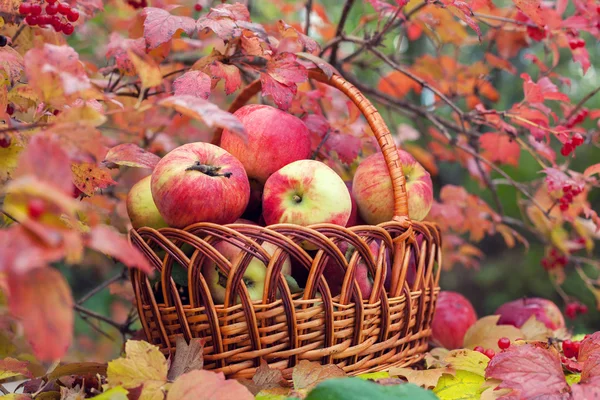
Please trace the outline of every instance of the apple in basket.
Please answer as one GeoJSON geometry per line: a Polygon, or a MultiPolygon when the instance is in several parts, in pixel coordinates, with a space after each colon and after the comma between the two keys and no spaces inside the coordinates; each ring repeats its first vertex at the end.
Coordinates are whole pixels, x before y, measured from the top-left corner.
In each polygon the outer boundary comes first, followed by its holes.
{"type": "Polygon", "coordinates": [[[168,225],[177,228],[183,228],[191,224],[201,222],[210,222],[220,224],[232,223],[242,215],[249,201],[250,191],[249,180],[241,162],[225,150],[209,143],[199,142],[182,145],[172,150],[158,162],[152,174],[151,185],[152,196],[160,213],[168,225]]]}
{"type": "Polygon", "coordinates": [[[267,225],[282,223],[290,223],[304,226],[322,223],[329,223],[346,226],[350,216],[352,207],[351,197],[346,185],[340,176],[332,169],[324,163],[314,160],[298,160],[287,165],[272,174],[265,184],[263,196],[263,217],[267,225]]]}
{"type": "Polygon", "coordinates": [[[137,229],[141,227],[149,227],[157,229],[168,226],[159,212],[152,197],[151,188],[151,174],[133,185],[128,194],[126,201],[126,208],[133,227],[137,229]]]}
{"type": "MultiPolygon", "coordinates": [[[[369,224],[375,225],[392,220],[394,208],[394,199],[391,179],[382,153],[378,152],[363,160],[358,166],[353,179],[352,191],[357,203],[360,217],[369,224]]],[[[433,203],[433,185],[430,175],[418,161],[406,151],[398,149],[402,172],[406,178],[406,188],[408,196],[408,209],[410,218],[419,221],[423,220],[429,212],[433,203]]]]}
{"type": "MultiPolygon", "coordinates": [[[[253,256],[242,278],[245,283],[252,301],[261,300],[263,295],[267,270],[267,266],[262,261],[253,256]]],[[[202,273],[209,287],[213,300],[215,304],[224,304],[226,286],[228,277],[224,275],[214,261],[206,258],[202,267],[202,273]]],[[[242,256],[242,250],[235,245],[224,241],[221,241],[214,245],[215,249],[227,259],[231,262],[237,261],[237,258],[242,256]]],[[[285,277],[292,292],[296,291],[295,282],[291,275],[292,269],[290,257],[286,256],[281,272],[285,277]]],[[[268,254],[272,256],[278,247],[265,241],[262,246],[268,254]]],[[[240,219],[235,223],[240,223],[257,225],[250,221],[240,219]]],[[[236,297],[236,303],[240,303],[239,297],[236,297]]]]}
{"type": "Polygon", "coordinates": [[[441,291],[438,295],[435,312],[432,323],[432,334],[431,339],[433,343],[451,350],[462,348],[465,333],[477,320],[477,315],[470,301],[459,293],[450,291],[441,291]]]}

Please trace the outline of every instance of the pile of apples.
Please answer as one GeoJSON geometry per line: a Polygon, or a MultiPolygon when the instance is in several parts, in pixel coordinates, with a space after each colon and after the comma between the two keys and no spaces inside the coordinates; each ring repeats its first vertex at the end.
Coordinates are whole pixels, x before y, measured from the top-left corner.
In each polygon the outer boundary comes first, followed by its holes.
{"type": "MultiPolygon", "coordinates": [[[[391,179],[381,151],[361,161],[351,182],[346,182],[331,168],[323,162],[311,159],[312,151],[310,133],[304,122],[298,117],[268,105],[246,105],[234,113],[246,129],[246,138],[224,129],[219,146],[202,142],[184,144],[167,153],[157,164],[152,174],[136,183],[129,192],[127,200],[127,211],[134,228],[149,227],[157,229],[165,227],[184,228],[194,223],[205,222],[224,224],[239,222],[264,226],[282,223],[306,226],[323,222],[348,227],[360,224],[375,225],[393,218],[393,196],[391,179]]],[[[397,150],[407,182],[409,214],[413,220],[423,220],[430,210],[433,200],[433,190],[430,174],[408,152],[397,150]]],[[[253,301],[262,298],[267,267],[255,257],[247,268],[244,279],[253,301]]],[[[212,261],[208,260],[203,265],[203,274],[209,285],[215,303],[223,303],[226,280],[212,261]]],[[[362,264],[357,267],[356,279],[361,281],[360,285],[363,298],[369,295],[373,277],[368,276],[366,265],[362,264]]],[[[240,248],[221,241],[216,246],[217,250],[231,261],[241,252],[240,248]]],[[[325,269],[325,275],[331,287],[341,288],[342,276],[333,267],[325,269]]],[[[287,277],[293,275],[292,261],[287,259],[281,272],[287,277]]],[[[277,248],[266,242],[263,247],[271,256],[277,248]]],[[[380,243],[373,241],[370,248],[376,258],[380,243]]],[[[340,246],[340,250],[349,257],[352,248],[340,246]]],[[[311,244],[303,243],[303,247],[310,251],[311,244]]]]}

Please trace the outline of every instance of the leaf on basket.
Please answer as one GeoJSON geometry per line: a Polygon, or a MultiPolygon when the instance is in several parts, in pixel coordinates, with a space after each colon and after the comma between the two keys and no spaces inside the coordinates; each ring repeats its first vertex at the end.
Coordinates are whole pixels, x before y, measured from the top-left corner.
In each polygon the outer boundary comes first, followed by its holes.
{"type": "MultiPolygon", "coordinates": [[[[267,390],[274,389],[283,388],[284,384],[286,383],[280,370],[271,368],[265,360],[261,360],[261,365],[257,368],[256,372],[251,380],[245,379],[239,379],[238,381],[242,384],[254,395],[256,395],[262,391],[264,396],[267,390]]],[[[285,393],[289,393],[289,389],[285,388],[285,393]]],[[[274,392],[278,394],[278,391],[274,392]]]]}
{"type": "Polygon", "coordinates": [[[490,360],[486,373],[486,378],[491,378],[502,380],[498,388],[508,388],[513,390],[512,394],[517,395],[521,398],[538,398],[556,396],[566,392],[569,388],[565,378],[558,353],[542,347],[529,344],[512,346],[496,355],[490,360]]]}
{"type": "Polygon", "coordinates": [[[485,349],[492,349],[496,352],[500,352],[500,350],[497,344],[499,338],[505,337],[509,338],[512,342],[519,338],[523,338],[523,333],[517,328],[511,325],[496,325],[500,317],[499,315],[490,315],[480,319],[466,331],[464,338],[464,347],[467,348],[472,349],[477,346],[481,346],[485,349]]]}
{"type": "Polygon", "coordinates": [[[316,362],[311,362],[303,359],[293,370],[292,375],[293,384],[295,390],[300,390],[304,389],[309,390],[321,382],[332,378],[345,377],[346,373],[341,368],[334,364],[322,365],[316,362]]]}
{"type": "Polygon", "coordinates": [[[173,362],[169,368],[168,377],[169,381],[173,381],[182,375],[193,370],[201,370],[203,367],[203,352],[204,340],[196,338],[192,339],[189,344],[188,344],[183,336],[178,336],[176,340],[176,350],[173,362]]]}
{"type": "Polygon", "coordinates": [[[223,373],[204,370],[194,370],[181,376],[173,383],[168,392],[167,400],[186,400],[190,399],[215,400],[225,399],[246,400],[254,400],[254,396],[241,384],[233,379],[226,379],[223,373]]]}
{"type": "Polygon", "coordinates": [[[409,368],[393,368],[389,370],[391,376],[401,376],[406,378],[408,382],[427,389],[436,387],[440,378],[445,374],[453,375],[455,373],[451,368],[445,367],[441,368],[422,370],[416,370],[409,368]]]}

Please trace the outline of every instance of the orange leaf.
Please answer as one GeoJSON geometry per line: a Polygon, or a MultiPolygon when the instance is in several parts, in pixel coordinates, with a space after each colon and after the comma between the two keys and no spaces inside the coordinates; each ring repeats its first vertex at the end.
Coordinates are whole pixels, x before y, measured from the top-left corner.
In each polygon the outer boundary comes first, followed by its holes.
{"type": "Polygon", "coordinates": [[[22,274],[16,274],[12,273],[8,275],[10,291],[8,298],[9,306],[11,313],[20,320],[23,325],[27,339],[31,346],[37,358],[44,361],[53,361],[61,358],[67,351],[72,339],[73,329],[73,301],[70,288],[63,276],[58,270],[48,267],[41,267],[22,274]]]}
{"type": "Polygon", "coordinates": [[[162,74],[158,65],[150,56],[145,54],[139,57],[134,51],[130,50],[128,53],[129,58],[133,64],[140,78],[143,88],[151,88],[160,85],[163,79],[162,74]]]}
{"type": "Polygon", "coordinates": [[[586,178],[588,178],[593,175],[596,174],[600,174],[600,163],[599,163],[588,167],[587,167],[583,174],[586,178]]]}
{"type": "Polygon", "coordinates": [[[485,56],[486,61],[492,66],[496,68],[504,70],[514,75],[518,72],[515,67],[507,60],[499,57],[491,53],[486,53],[485,56]]]}
{"type": "Polygon", "coordinates": [[[505,134],[497,133],[484,133],[479,138],[481,146],[484,151],[483,156],[493,162],[498,162],[514,166],[518,166],[520,154],[520,147],[518,143],[505,134]]]}
{"type": "Polygon", "coordinates": [[[416,93],[421,93],[421,86],[406,75],[398,71],[393,71],[381,78],[378,88],[383,93],[399,98],[406,96],[411,89],[416,93]]]}
{"type": "Polygon", "coordinates": [[[88,196],[92,196],[97,189],[103,189],[116,183],[112,178],[109,171],[105,169],[102,169],[91,163],[81,163],[77,164],[72,164],[71,169],[73,174],[75,186],[82,192],[88,196]]]}

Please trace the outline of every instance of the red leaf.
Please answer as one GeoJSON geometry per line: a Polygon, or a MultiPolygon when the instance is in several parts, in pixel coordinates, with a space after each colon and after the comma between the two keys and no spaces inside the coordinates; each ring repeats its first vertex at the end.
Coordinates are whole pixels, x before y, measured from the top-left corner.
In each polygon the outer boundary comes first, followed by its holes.
{"type": "Polygon", "coordinates": [[[11,83],[19,79],[24,68],[24,60],[22,56],[14,49],[10,46],[0,47],[0,71],[4,71],[10,79],[11,83]]]}
{"type": "Polygon", "coordinates": [[[9,307],[12,314],[22,322],[25,331],[25,335],[37,358],[44,361],[54,361],[61,358],[67,351],[72,339],[73,327],[73,301],[68,284],[61,273],[54,268],[42,267],[30,271],[24,274],[9,274],[8,279],[10,291],[8,298],[9,307]]]}
{"type": "Polygon", "coordinates": [[[71,170],[73,174],[73,182],[77,188],[87,196],[92,196],[97,190],[106,188],[117,183],[112,178],[108,170],[100,168],[94,164],[90,163],[75,163],[71,165],[71,170]]]}
{"type": "Polygon", "coordinates": [[[343,163],[350,164],[357,158],[362,146],[362,140],[352,135],[338,133],[334,133],[329,136],[324,145],[327,150],[336,152],[343,163]]]}
{"type": "Polygon", "coordinates": [[[132,246],[125,237],[112,228],[103,225],[99,225],[92,228],[89,237],[88,246],[93,249],[115,258],[124,264],[131,268],[137,268],[149,274],[153,269],[148,260],[144,257],[140,251],[132,246]]]}
{"type": "Polygon", "coordinates": [[[123,38],[118,32],[113,32],[110,37],[108,45],[107,44],[106,58],[109,59],[114,56],[115,60],[116,66],[123,74],[131,76],[135,74],[136,70],[130,58],[128,53],[130,50],[137,54],[142,54],[145,50],[145,40],[143,37],[135,39],[123,38]]]}
{"type": "Polygon", "coordinates": [[[586,168],[583,174],[586,178],[588,178],[593,175],[596,174],[600,174],[600,163],[596,164],[595,164],[586,168]]]}
{"type": "Polygon", "coordinates": [[[221,18],[229,18],[235,21],[245,21],[250,22],[250,14],[247,8],[244,4],[240,3],[236,3],[234,4],[220,4],[215,7],[211,8],[210,12],[207,15],[207,17],[216,19],[221,18]]]}
{"type": "Polygon", "coordinates": [[[22,361],[12,358],[8,357],[0,361],[0,382],[7,378],[18,376],[25,376],[31,378],[32,376],[31,372],[27,368],[30,362],[26,361],[22,361]]]}
{"type": "Polygon", "coordinates": [[[196,28],[196,23],[192,18],[183,16],[173,16],[168,11],[158,8],[150,7],[146,7],[143,12],[146,17],[144,24],[144,37],[146,41],[146,47],[151,50],[160,46],[161,44],[169,42],[177,33],[182,31],[191,36],[196,28]]]}
{"type": "Polygon", "coordinates": [[[225,379],[224,373],[204,370],[195,370],[181,376],[173,383],[168,392],[167,396],[167,400],[190,400],[197,399],[210,400],[225,399],[248,400],[253,400],[254,396],[241,384],[234,379],[225,379]]]}
{"type": "Polygon", "coordinates": [[[493,162],[498,162],[510,165],[518,166],[520,154],[520,146],[516,141],[511,139],[508,135],[499,133],[484,133],[479,138],[481,147],[484,151],[483,156],[493,162]]]}
{"type": "Polygon", "coordinates": [[[587,356],[583,365],[581,373],[581,381],[587,381],[592,378],[600,378],[600,351],[596,350],[596,351],[587,356]]]}
{"type": "Polygon", "coordinates": [[[162,100],[157,104],[172,108],[184,115],[196,119],[200,120],[210,127],[216,126],[227,129],[245,138],[245,130],[239,119],[229,112],[222,110],[216,105],[204,99],[190,95],[180,95],[178,96],[172,96],[162,100]]]}
{"type": "Polygon", "coordinates": [[[570,100],[566,94],[560,93],[556,85],[555,86],[548,77],[541,78],[537,83],[533,82],[530,76],[523,72],[520,76],[524,81],[523,88],[524,86],[525,101],[532,103],[542,103],[546,100],[553,100],[569,102],[570,100]]]}
{"type": "Polygon", "coordinates": [[[241,34],[241,28],[246,28],[264,35],[264,30],[258,26],[250,23],[250,15],[246,6],[240,3],[233,4],[221,4],[211,9],[207,15],[200,18],[197,23],[198,30],[209,29],[213,31],[218,37],[224,40],[228,40],[241,34]]]}
{"type": "Polygon", "coordinates": [[[487,63],[496,68],[504,70],[514,75],[517,71],[516,67],[507,60],[499,57],[491,53],[486,53],[485,56],[487,63]]]}
{"type": "Polygon", "coordinates": [[[123,144],[114,147],[109,150],[105,158],[104,163],[113,163],[119,165],[142,168],[154,169],[155,165],[160,161],[160,157],[143,149],[136,145],[131,143],[123,144]]]}
{"type": "Polygon", "coordinates": [[[20,177],[28,175],[32,175],[36,177],[41,181],[51,184],[66,193],[73,193],[72,182],[71,164],[68,156],[57,141],[52,138],[44,136],[34,136],[25,150],[21,155],[19,159],[19,165],[15,173],[15,177],[20,177]]]}
{"type": "Polygon", "coordinates": [[[173,82],[174,92],[175,95],[191,95],[205,99],[206,99],[210,96],[211,84],[211,78],[206,74],[200,71],[188,71],[173,82]]]}
{"type": "Polygon", "coordinates": [[[234,65],[224,64],[218,61],[214,61],[210,66],[210,71],[212,78],[217,80],[225,79],[225,91],[228,95],[236,91],[241,85],[241,77],[239,69],[234,65]]]}
{"type": "Polygon", "coordinates": [[[481,31],[477,22],[473,17],[473,12],[470,6],[466,2],[455,0],[450,1],[442,0],[442,1],[446,6],[449,11],[464,22],[475,31],[481,40],[481,31]]]}
{"type": "Polygon", "coordinates": [[[301,52],[305,50],[311,53],[316,51],[320,49],[320,48],[316,41],[300,32],[292,26],[286,23],[282,20],[277,21],[277,27],[282,37],[279,43],[280,52],[283,46],[284,47],[286,42],[292,41],[297,43],[300,47],[294,50],[287,50],[289,51],[293,51],[294,53],[301,52]]]}
{"type": "Polygon", "coordinates": [[[573,49],[572,52],[573,56],[573,60],[580,63],[583,69],[583,73],[585,74],[591,65],[591,63],[589,57],[589,53],[586,47],[578,47],[580,48],[573,49]]]}
{"type": "Polygon", "coordinates": [[[542,14],[541,4],[541,0],[513,0],[518,9],[522,11],[526,15],[535,23],[540,26],[546,25],[542,14]]]}
{"type": "Polygon", "coordinates": [[[600,398],[600,378],[596,377],[590,381],[583,383],[578,383],[571,386],[571,400],[588,399],[596,399],[600,398]]]}
{"type": "Polygon", "coordinates": [[[585,364],[587,360],[592,354],[596,353],[600,353],[600,331],[599,331],[592,334],[583,340],[581,342],[578,357],[578,362],[585,364]]]}
{"type": "Polygon", "coordinates": [[[486,368],[486,377],[503,381],[497,388],[508,388],[513,389],[512,395],[517,395],[521,398],[533,398],[544,396],[558,395],[567,391],[569,387],[566,381],[558,355],[546,349],[529,344],[512,346],[493,357],[486,368]]]}
{"type": "Polygon", "coordinates": [[[286,110],[290,107],[294,96],[297,92],[297,83],[303,82],[308,79],[308,73],[305,67],[298,63],[296,55],[289,53],[281,53],[267,62],[267,73],[261,73],[262,94],[266,96],[271,96],[279,108],[286,110]]]}

